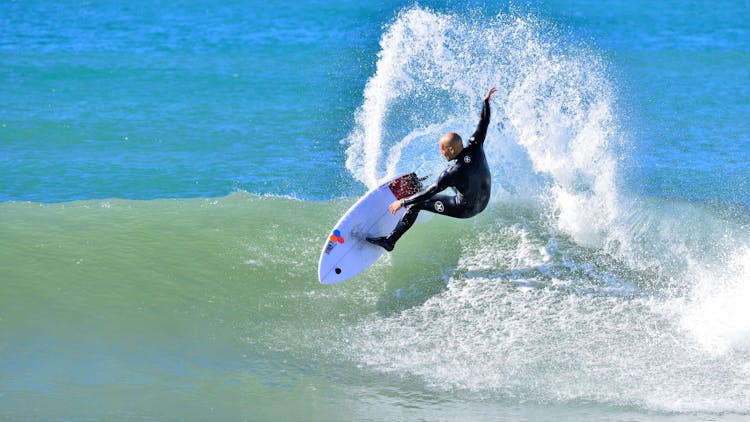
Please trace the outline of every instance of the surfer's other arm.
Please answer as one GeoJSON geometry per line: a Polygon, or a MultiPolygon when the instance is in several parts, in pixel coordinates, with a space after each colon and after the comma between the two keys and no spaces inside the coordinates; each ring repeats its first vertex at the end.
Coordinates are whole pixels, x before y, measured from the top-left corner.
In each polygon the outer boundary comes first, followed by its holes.
{"type": "Polygon", "coordinates": [[[468,142],[470,144],[483,144],[485,139],[490,119],[490,106],[489,102],[492,95],[497,91],[494,87],[489,90],[484,98],[482,110],[480,120],[475,131],[469,139],[468,142]]]}

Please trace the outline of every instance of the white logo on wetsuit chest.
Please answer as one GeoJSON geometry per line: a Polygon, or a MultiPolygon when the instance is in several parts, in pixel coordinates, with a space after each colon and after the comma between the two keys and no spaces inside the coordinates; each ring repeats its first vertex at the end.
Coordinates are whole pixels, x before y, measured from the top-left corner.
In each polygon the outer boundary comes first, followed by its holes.
{"type": "Polygon", "coordinates": [[[463,158],[463,161],[467,164],[471,162],[471,157],[467,155],[463,158]]]}
{"type": "Polygon", "coordinates": [[[444,206],[442,202],[440,201],[436,201],[434,204],[434,208],[437,212],[442,213],[444,210],[444,206]]]}

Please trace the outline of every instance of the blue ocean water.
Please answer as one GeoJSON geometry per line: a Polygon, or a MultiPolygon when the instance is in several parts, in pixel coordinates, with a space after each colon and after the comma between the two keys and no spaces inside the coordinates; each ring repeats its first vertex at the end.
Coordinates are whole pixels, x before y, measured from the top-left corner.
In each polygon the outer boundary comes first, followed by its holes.
{"type": "Polygon", "coordinates": [[[597,4],[589,2],[575,2],[569,6],[544,7],[553,19],[571,28],[582,39],[591,41],[600,53],[613,62],[612,73],[620,88],[620,95],[629,102],[626,119],[631,121],[626,133],[635,150],[629,157],[637,171],[630,185],[646,194],[702,200],[723,200],[748,205],[748,157],[748,125],[743,116],[747,115],[750,96],[747,71],[749,39],[747,20],[750,8],[741,2],[730,2],[718,5],[707,2],[666,2],[652,8],[638,2],[604,2],[597,4]]]}
{"type": "Polygon", "coordinates": [[[744,2],[545,1],[522,3],[475,1],[378,2],[304,1],[281,3],[242,0],[146,2],[0,1],[0,337],[0,414],[3,419],[316,420],[621,420],[745,418],[750,413],[750,183],[750,6],[744,2]],[[412,170],[432,176],[444,167],[434,142],[445,131],[470,132],[478,119],[481,95],[495,85],[487,150],[493,177],[493,202],[478,218],[459,222],[438,217],[419,222],[385,258],[356,280],[332,287],[317,284],[315,264],[329,230],[356,197],[389,175],[412,170]]]}
{"type": "MultiPolygon", "coordinates": [[[[88,4],[5,2],[1,9],[2,99],[0,130],[2,145],[2,200],[64,201],[75,199],[119,197],[136,199],[222,196],[236,190],[323,199],[361,192],[342,165],[345,157],[341,142],[353,128],[353,110],[361,104],[364,84],[373,73],[382,29],[409,2],[374,5],[309,2],[275,6],[260,2],[232,2],[223,6],[205,2],[163,5],[105,2],[88,4]]],[[[630,124],[623,134],[636,150],[627,156],[633,170],[630,185],[649,194],[748,203],[748,75],[748,7],[741,2],[716,8],[711,2],[667,2],[651,8],[638,2],[541,2],[521,9],[555,25],[567,42],[584,44],[610,63],[608,77],[618,90],[618,100],[627,104],[618,117],[630,124]]],[[[467,7],[436,3],[432,7],[491,16],[512,9],[506,5],[483,8],[481,3],[467,7]]]]}
{"type": "Polygon", "coordinates": [[[210,2],[163,5],[109,2],[93,4],[4,2],[2,6],[2,141],[2,200],[65,201],[75,199],[119,197],[144,199],[170,197],[222,196],[239,189],[260,193],[298,194],[302,197],[325,198],[339,195],[335,180],[344,180],[340,141],[351,128],[351,110],[357,106],[359,88],[366,77],[360,63],[374,60],[373,49],[387,12],[372,8],[378,18],[371,21],[369,9],[356,5],[327,6],[315,2],[281,6],[258,2],[238,2],[220,6],[210,2]],[[300,183],[313,178],[317,183],[300,183]]]}

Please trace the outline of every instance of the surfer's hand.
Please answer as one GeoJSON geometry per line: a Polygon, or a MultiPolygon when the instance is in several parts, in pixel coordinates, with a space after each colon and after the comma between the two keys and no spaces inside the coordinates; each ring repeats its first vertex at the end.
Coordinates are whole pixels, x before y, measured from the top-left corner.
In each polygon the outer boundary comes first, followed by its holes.
{"type": "Polygon", "coordinates": [[[487,93],[484,99],[484,101],[489,101],[491,97],[496,91],[496,90],[493,86],[487,93]]]}
{"type": "Polygon", "coordinates": [[[402,207],[402,203],[401,200],[396,200],[398,201],[395,201],[389,205],[389,209],[392,214],[395,215],[398,210],[402,207]]]}

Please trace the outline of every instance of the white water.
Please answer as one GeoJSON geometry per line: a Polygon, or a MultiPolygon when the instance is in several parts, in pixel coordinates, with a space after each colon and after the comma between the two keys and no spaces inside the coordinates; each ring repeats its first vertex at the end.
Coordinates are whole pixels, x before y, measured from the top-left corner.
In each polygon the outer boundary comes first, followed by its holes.
{"type": "Polygon", "coordinates": [[[584,50],[559,45],[540,35],[550,30],[530,18],[502,16],[492,19],[476,20],[415,8],[402,13],[383,35],[377,70],[366,86],[364,103],[356,115],[357,126],[349,138],[347,167],[357,179],[372,188],[387,176],[416,168],[424,174],[438,173],[445,165],[437,151],[436,140],[447,130],[456,130],[467,138],[478,121],[482,97],[490,86],[499,89],[492,102],[492,118],[488,135],[487,151],[494,178],[495,198],[546,200],[556,216],[557,225],[582,243],[599,246],[608,235],[610,226],[618,219],[618,193],[615,185],[617,169],[612,144],[620,142],[612,114],[612,89],[604,77],[601,63],[584,50]],[[587,215],[585,222],[578,216],[585,211],[587,215]]]}
{"type": "Polygon", "coordinates": [[[395,316],[373,315],[351,330],[351,354],[375,370],[420,376],[430,388],[478,392],[498,397],[547,403],[590,401],[667,411],[750,412],[750,251],[746,221],[719,215],[710,207],[632,197],[618,185],[621,159],[628,143],[617,123],[615,93],[601,60],[584,48],[562,43],[553,29],[528,16],[502,16],[480,20],[438,13],[416,7],[403,12],[384,32],[376,72],[368,83],[349,143],[347,166],[355,177],[372,188],[383,177],[414,169],[423,174],[437,174],[444,166],[435,144],[441,133],[452,130],[469,135],[478,119],[482,96],[491,85],[497,87],[486,148],[493,175],[494,203],[463,242],[458,267],[446,269],[446,290],[395,316]],[[515,216],[518,207],[536,217],[515,216]]]}

